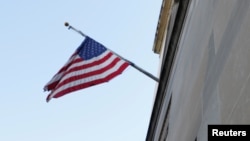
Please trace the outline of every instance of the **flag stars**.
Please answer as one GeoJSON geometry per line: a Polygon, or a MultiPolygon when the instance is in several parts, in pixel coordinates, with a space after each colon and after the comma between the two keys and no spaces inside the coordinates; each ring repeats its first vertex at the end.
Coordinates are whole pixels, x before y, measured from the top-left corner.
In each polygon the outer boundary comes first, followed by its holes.
{"type": "Polygon", "coordinates": [[[107,50],[103,45],[99,43],[88,37],[87,36],[84,42],[83,42],[79,48],[78,52],[81,57],[85,60],[88,60],[94,57],[98,56],[107,50]]]}

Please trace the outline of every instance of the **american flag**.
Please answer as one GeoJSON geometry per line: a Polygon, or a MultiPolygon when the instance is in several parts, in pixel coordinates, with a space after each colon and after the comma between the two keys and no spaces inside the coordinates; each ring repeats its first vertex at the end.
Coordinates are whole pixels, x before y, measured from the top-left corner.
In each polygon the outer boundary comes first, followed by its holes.
{"type": "Polygon", "coordinates": [[[101,44],[97,42],[89,37],[86,38],[69,59],[67,63],[63,66],[45,86],[44,89],[46,91],[51,91],[47,98],[47,103],[51,99],[60,97],[71,92],[75,91],[95,85],[108,81],[120,74],[128,67],[129,63],[118,56],[111,51],[106,48],[101,44]]]}

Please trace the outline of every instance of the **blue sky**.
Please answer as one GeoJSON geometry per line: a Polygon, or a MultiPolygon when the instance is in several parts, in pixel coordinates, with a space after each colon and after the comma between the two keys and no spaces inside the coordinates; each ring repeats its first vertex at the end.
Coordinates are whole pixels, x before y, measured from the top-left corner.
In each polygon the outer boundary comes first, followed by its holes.
{"type": "Polygon", "coordinates": [[[61,1],[57,0],[53,1],[45,0],[36,1],[26,0],[8,0],[0,2],[1,31],[0,52],[0,62],[1,66],[0,81],[1,90],[0,99],[0,141],[7,141],[77,141],[141,141],[145,140],[153,104],[155,91],[156,82],[138,71],[131,67],[127,68],[122,74],[109,82],[72,93],[57,99],[53,99],[47,104],[45,100],[48,93],[43,91],[43,87],[64,64],[75,49],[79,46],[83,39],[80,35],[64,27],[64,22],[67,21],[72,25],[112,50],[123,56],[154,75],[157,76],[159,61],[159,55],[153,53],[152,49],[162,0],[129,0],[125,1],[117,0],[79,0],[61,1]]]}

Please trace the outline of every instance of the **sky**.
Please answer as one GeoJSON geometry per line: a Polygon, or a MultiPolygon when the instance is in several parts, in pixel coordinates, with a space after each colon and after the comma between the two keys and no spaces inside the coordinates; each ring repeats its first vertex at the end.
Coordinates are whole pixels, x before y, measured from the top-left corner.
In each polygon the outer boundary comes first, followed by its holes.
{"type": "Polygon", "coordinates": [[[145,141],[154,101],[156,82],[132,67],[128,67],[122,74],[116,77],[109,82],[74,92],[46,103],[46,98],[49,92],[43,92],[43,87],[64,64],[83,40],[82,36],[64,26],[64,22],[68,22],[73,26],[104,45],[142,68],[155,76],[158,76],[159,56],[152,51],[156,29],[160,11],[162,0],[72,0],[68,1],[64,0],[21,0],[8,0],[4,1],[0,1],[0,15],[1,19],[0,24],[1,30],[0,39],[0,65],[1,63],[0,84],[1,91],[0,98],[0,141],[7,141],[116,141],[145,141]]]}

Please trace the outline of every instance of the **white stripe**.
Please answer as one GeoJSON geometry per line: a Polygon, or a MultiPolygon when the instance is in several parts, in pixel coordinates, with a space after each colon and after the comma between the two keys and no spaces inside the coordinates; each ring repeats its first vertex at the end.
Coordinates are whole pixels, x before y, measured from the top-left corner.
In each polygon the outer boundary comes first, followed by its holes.
{"type": "Polygon", "coordinates": [[[114,67],[102,73],[97,75],[91,76],[87,78],[82,79],[71,82],[64,85],[59,88],[58,88],[52,93],[50,97],[52,98],[55,95],[59,92],[69,88],[72,87],[83,84],[89,82],[104,78],[113,73],[114,72],[116,72],[125,62],[124,60],[120,60],[114,67]]]}
{"type": "MultiPolygon", "coordinates": [[[[85,60],[77,63],[72,64],[69,68],[68,70],[72,68],[84,65],[92,63],[98,60],[100,60],[106,56],[111,52],[107,50],[100,55],[89,60],[85,60]]],[[[77,54],[77,58],[80,58],[79,54],[78,56],[77,54]]]]}
{"type": "MultiPolygon", "coordinates": [[[[61,79],[61,78],[66,70],[64,71],[63,71],[54,75],[52,79],[45,85],[45,88],[47,88],[47,86],[61,79]]],[[[68,65],[69,63],[78,58],[78,57],[77,53],[76,55],[70,57],[70,58],[65,64],[62,68],[68,65]]]]}
{"type": "MultiPolygon", "coordinates": [[[[63,75],[65,72],[66,71],[72,68],[83,65],[89,64],[95,61],[103,58],[111,52],[108,50],[107,50],[100,55],[89,60],[83,61],[76,63],[75,63],[72,65],[66,70],[60,73],[57,73],[45,86],[45,90],[47,87],[47,86],[61,79],[63,75]]],[[[76,55],[72,56],[63,67],[64,67],[73,61],[78,59],[81,58],[77,53],[76,55]]]]}
{"type": "Polygon", "coordinates": [[[68,74],[67,74],[60,80],[61,82],[73,76],[85,74],[91,72],[102,69],[103,68],[104,68],[109,65],[117,58],[119,58],[115,55],[112,55],[110,58],[101,64],[86,68],[87,69],[83,69],[76,71],[74,71],[68,74]]]}

